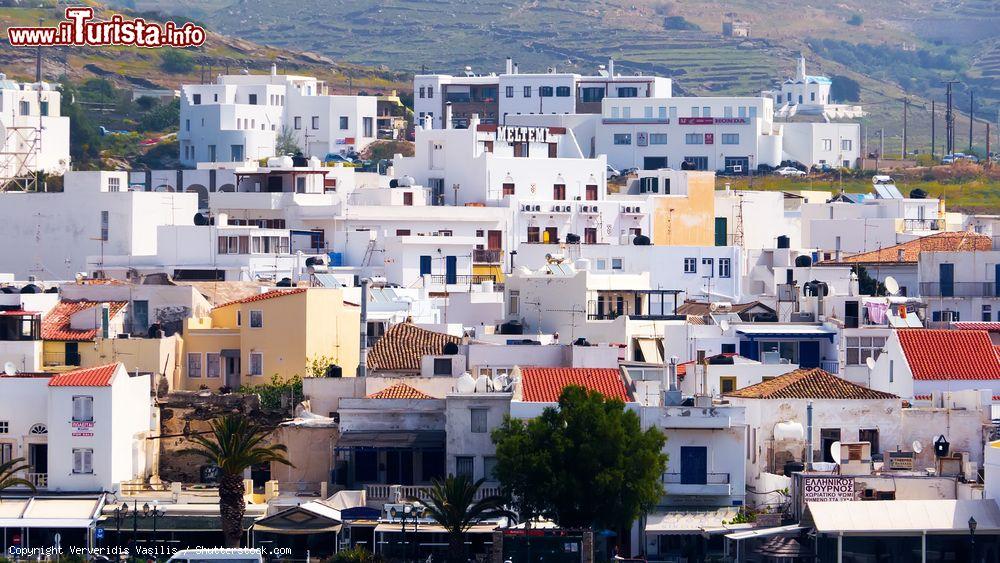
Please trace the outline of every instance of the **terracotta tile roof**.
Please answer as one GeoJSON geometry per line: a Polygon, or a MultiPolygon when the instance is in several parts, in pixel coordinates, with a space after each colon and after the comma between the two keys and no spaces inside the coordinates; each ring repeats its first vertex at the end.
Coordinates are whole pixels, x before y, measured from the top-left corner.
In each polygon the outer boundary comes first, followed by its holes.
{"type": "Polygon", "coordinates": [[[798,369],[778,377],[725,394],[725,396],[737,398],[762,399],[863,399],[874,400],[899,398],[892,394],[871,389],[842,379],[819,368],[798,369]]]}
{"type": "Polygon", "coordinates": [[[213,307],[216,309],[236,304],[243,304],[261,301],[281,297],[303,293],[308,289],[306,288],[297,288],[293,289],[281,289],[271,290],[248,297],[235,300],[213,307]]]}
{"type": "Polygon", "coordinates": [[[211,305],[216,306],[254,296],[260,293],[262,288],[273,289],[274,286],[257,282],[241,281],[215,281],[205,282],[175,281],[175,285],[192,287],[204,297],[211,305]]]}
{"type": "Polygon", "coordinates": [[[946,380],[950,379],[971,380],[1000,380],[1000,362],[996,349],[990,340],[988,332],[972,330],[916,329],[899,329],[897,333],[902,349],[914,378],[918,380],[946,380]]]}
{"type": "MultiPolygon", "coordinates": [[[[42,319],[41,328],[41,335],[43,340],[62,341],[87,341],[94,340],[99,332],[97,328],[93,329],[81,330],[72,329],[70,325],[72,316],[81,311],[100,306],[103,302],[80,300],[82,301],[61,301],[42,319]]],[[[123,310],[127,303],[123,301],[108,301],[110,317],[115,317],[123,310]]]]}
{"type": "MultiPolygon", "coordinates": [[[[702,316],[712,314],[711,303],[692,300],[685,300],[677,309],[677,314],[682,315],[702,316]]],[[[731,312],[739,314],[758,306],[772,312],[775,310],[759,301],[752,301],[745,303],[738,303],[730,304],[731,312]]]]}
{"type": "Polygon", "coordinates": [[[420,328],[410,323],[400,323],[390,327],[369,351],[367,363],[368,370],[399,371],[419,372],[421,368],[421,358],[426,355],[443,354],[444,346],[448,343],[461,344],[461,338],[420,328]]]}
{"type": "Polygon", "coordinates": [[[565,386],[577,385],[599,392],[609,398],[630,402],[630,398],[618,368],[583,368],[561,367],[557,368],[527,367],[521,369],[522,377],[521,382],[523,400],[527,402],[556,402],[565,386]]]}
{"type": "Polygon", "coordinates": [[[107,365],[89,368],[80,369],[53,376],[49,381],[48,386],[57,387],[105,387],[110,386],[114,376],[120,363],[113,363],[107,365]]]}
{"type": "MultiPolygon", "coordinates": [[[[927,236],[893,246],[840,259],[839,263],[916,263],[921,252],[930,251],[980,251],[992,249],[992,240],[990,236],[968,232],[943,232],[927,236]]],[[[826,261],[827,264],[836,264],[838,261],[826,261]]]]}
{"type": "Polygon", "coordinates": [[[952,323],[952,327],[959,330],[984,330],[990,332],[1000,332],[1000,322],[994,322],[965,321],[961,322],[956,322],[952,323]]]}
{"type": "Polygon", "coordinates": [[[404,383],[397,383],[375,393],[370,394],[365,398],[372,399],[433,399],[435,398],[420,391],[404,383]]]}

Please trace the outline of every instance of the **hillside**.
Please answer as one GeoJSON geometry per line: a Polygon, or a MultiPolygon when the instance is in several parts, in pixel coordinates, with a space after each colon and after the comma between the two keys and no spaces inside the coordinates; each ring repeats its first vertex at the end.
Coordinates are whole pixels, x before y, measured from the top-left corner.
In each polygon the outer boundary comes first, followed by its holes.
{"type": "MultiPolygon", "coordinates": [[[[120,87],[168,88],[177,89],[181,84],[212,80],[215,75],[227,71],[235,73],[245,68],[253,72],[266,72],[272,63],[277,63],[282,72],[313,75],[326,80],[338,91],[366,89],[379,91],[407,86],[409,81],[407,74],[338,61],[328,56],[289,47],[276,48],[213,32],[210,25],[208,39],[202,47],[184,50],[180,57],[171,49],[143,49],[135,47],[47,47],[43,49],[43,79],[54,81],[64,76],[77,83],[96,77],[110,80],[120,87]],[[164,71],[164,56],[181,58],[182,64],[171,67],[173,72],[164,71]]],[[[32,7],[6,6],[7,2],[0,0],[0,69],[13,79],[34,80],[35,49],[11,48],[7,43],[7,26],[36,25],[40,18],[47,26],[63,20],[64,4],[49,0],[29,2],[32,7]]],[[[165,17],[115,7],[114,12],[134,17],[141,14],[148,20],[164,21],[165,17]]],[[[113,11],[96,2],[75,2],[74,5],[94,5],[98,19],[104,19],[113,11]]]]}
{"type": "MultiPolygon", "coordinates": [[[[928,148],[930,141],[929,98],[944,99],[939,80],[956,77],[977,90],[981,116],[995,117],[1000,98],[1000,19],[995,0],[853,0],[811,5],[784,0],[675,1],[655,0],[384,0],[360,3],[353,0],[178,0],[168,5],[152,0],[115,0],[123,4],[167,11],[203,20],[218,30],[271,46],[302,49],[358,64],[382,65],[399,71],[458,72],[467,64],[477,72],[498,71],[505,56],[515,57],[524,71],[549,68],[590,74],[611,56],[623,72],[643,72],[673,76],[677,94],[754,94],[793,72],[796,54],[804,52],[810,62],[810,72],[845,75],[862,85],[861,101],[871,110],[870,129],[885,128],[886,152],[898,151],[902,124],[902,97],[914,98],[909,134],[911,148],[928,148]],[[728,15],[751,22],[750,41],[721,37],[721,24],[728,15]]],[[[955,92],[962,112],[967,112],[966,86],[960,84],[955,92]]],[[[959,116],[958,131],[968,132],[967,120],[959,116]]]]}

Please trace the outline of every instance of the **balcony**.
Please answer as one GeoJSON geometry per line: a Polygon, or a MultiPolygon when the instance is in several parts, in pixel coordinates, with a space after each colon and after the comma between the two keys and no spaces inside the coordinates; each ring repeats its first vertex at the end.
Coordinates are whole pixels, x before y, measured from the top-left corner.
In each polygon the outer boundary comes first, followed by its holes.
{"type": "Polygon", "coordinates": [[[707,495],[728,496],[732,494],[732,490],[729,473],[707,473],[700,475],[686,476],[681,473],[664,473],[662,479],[666,495],[707,495]]]}
{"type": "Polygon", "coordinates": [[[1000,298],[1000,284],[993,282],[955,282],[948,284],[943,284],[939,282],[920,282],[920,293],[921,297],[975,297],[1000,298]]]}
{"type": "Polygon", "coordinates": [[[821,360],[820,365],[821,369],[833,375],[837,375],[839,371],[839,362],[835,360],[821,360]]]}
{"type": "Polygon", "coordinates": [[[472,254],[472,259],[474,264],[500,264],[503,257],[503,249],[473,249],[472,254]]]}
{"type": "Polygon", "coordinates": [[[47,489],[47,473],[41,473],[29,472],[25,474],[25,479],[31,483],[37,489],[47,489]]]}
{"type": "Polygon", "coordinates": [[[904,219],[904,231],[940,231],[943,225],[943,221],[939,219],[904,219]]]}
{"type": "MultiPolygon", "coordinates": [[[[429,494],[433,487],[428,485],[400,485],[378,484],[366,484],[364,487],[367,501],[381,503],[396,502],[395,489],[398,488],[401,499],[418,499],[424,501],[429,500],[429,494]]],[[[485,485],[477,491],[475,497],[476,501],[488,496],[500,495],[500,489],[498,485],[485,485]]]]}
{"type": "Polygon", "coordinates": [[[431,283],[437,285],[447,285],[468,286],[477,285],[488,282],[493,282],[494,291],[504,291],[504,284],[497,281],[495,276],[484,274],[474,274],[472,275],[458,275],[452,276],[453,281],[449,281],[448,276],[444,275],[431,275],[430,278],[431,283]]]}

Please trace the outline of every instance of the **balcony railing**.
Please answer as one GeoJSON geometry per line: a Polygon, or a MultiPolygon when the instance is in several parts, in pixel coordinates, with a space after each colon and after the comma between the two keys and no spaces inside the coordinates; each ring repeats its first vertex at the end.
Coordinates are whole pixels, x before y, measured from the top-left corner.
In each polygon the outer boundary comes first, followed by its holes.
{"type": "Polygon", "coordinates": [[[839,370],[839,362],[834,360],[821,360],[820,365],[821,369],[829,373],[834,375],[838,374],[839,370]]]}
{"type": "Polygon", "coordinates": [[[430,280],[432,284],[465,286],[476,285],[488,282],[492,282],[494,286],[494,291],[503,291],[504,287],[503,284],[497,281],[495,275],[483,274],[476,274],[472,275],[459,275],[453,276],[453,281],[449,282],[447,275],[431,275],[430,280]]]}
{"type": "MultiPolygon", "coordinates": [[[[395,498],[394,491],[395,485],[383,484],[366,484],[364,487],[367,501],[390,502],[395,502],[395,498]]],[[[428,485],[399,485],[400,496],[404,499],[410,499],[429,500],[429,494],[433,487],[428,485]]],[[[499,486],[484,485],[477,492],[475,498],[476,500],[491,496],[500,495],[500,490],[499,486]]]]}
{"type": "Polygon", "coordinates": [[[955,282],[948,284],[943,284],[939,282],[921,282],[920,287],[921,297],[1000,297],[1000,284],[993,282],[955,282]]]}
{"type": "Polygon", "coordinates": [[[906,231],[919,231],[923,230],[938,231],[942,229],[942,220],[938,219],[904,219],[904,227],[906,231]]]}
{"type": "Polygon", "coordinates": [[[730,473],[705,473],[706,478],[704,483],[682,483],[682,473],[664,473],[661,481],[665,484],[669,484],[716,485],[729,484],[730,480],[730,473]]]}
{"type": "Polygon", "coordinates": [[[25,478],[37,489],[43,489],[47,488],[47,473],[27,472],[25,478]]]}
{"type": "Polygon", "coordinates": [[[500,264],[503,257],[503,250],[499,249],[474,249],[472,253],[472,258],[474,263],[485,264],[500,264]]]}

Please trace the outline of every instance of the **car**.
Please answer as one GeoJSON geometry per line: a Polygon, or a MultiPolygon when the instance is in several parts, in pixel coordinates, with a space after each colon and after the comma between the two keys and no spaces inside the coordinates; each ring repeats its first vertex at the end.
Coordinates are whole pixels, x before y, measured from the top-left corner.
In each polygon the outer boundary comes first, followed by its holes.
{"type": "Polygon", "coordinates": [[[326,162],[353,163],[355,161],[348,156],[346,156],[336,153],[328,153],[324,158],[325,163],[326,162]]]}
{"type": "Polygon", "coordinates": [[[629,167],[631,168],[626,168],[621,170],[620,172],[620,176],[627,176],[631,175],[636,174],[638,173],[639,169],[635,167],[629,167]]]}
{"type": "Polygon", "coordinates": [[[238,548],[218,548],[210,549],[188,549],[176,551],[167,562],[170,563],[263,563],[262,551],[256,549],[238,548]]]}
{"type": "Polygon", "coordinates": [[[610,165],[606,165],[607,179],[611,179],[620,176],[621,172],[610,165]]]}
{"type": "Polygon", "coordinates": [[[779,176],[791,177],[795,177],[806,176],[806,172],[790,166],[779,168],[773,172],[779,176]]]}

